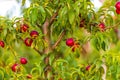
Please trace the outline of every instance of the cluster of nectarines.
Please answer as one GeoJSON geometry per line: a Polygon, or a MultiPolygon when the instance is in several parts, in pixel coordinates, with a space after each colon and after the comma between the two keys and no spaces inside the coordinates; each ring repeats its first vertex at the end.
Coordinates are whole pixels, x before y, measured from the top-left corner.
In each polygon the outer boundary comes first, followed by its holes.
{"type": "MultiPolygon", "coordinates": [[[[33,42],[33,39],[37,37],[39,34],[37,31],[33,30],[30,32],[30,36],[32,37],[29,37],[25,38],[24,42],[26,46],[31,46],[33,42]]],[[[22,24],[24,25],[21,25],[20,30],[22,33],[27,32],[29,28],[30,27],[26,24],[22,24]]]]}
{"type": "MultiPolygon", "coordinates": [[[[26,46],[31,46],[33,42],[33,38],[34,40],[39,34],[37,31],[33,30],[30,32],[30,37],[25,38],[24,42],[26,46]]],[[[25,65],[26,64],[28,63],[27,59],[23,57],[21,59],[20,57],[20,64],[19,65],[19,63],[15,63],[11,66],[11,70],[14,72],[19,72],[20,70],[20,65],[21,64],[25,65]]],[[[20,26],[20,32],[25,33],[23,32],[28,32],[29,26],[26,24],[24,24],[20,26]]],[[[0,46],[3,47],[4,47],[4,42],[2,41],[0,41],[0,46]]],[[[33,77],[29,74],[25,77],[30,78],[31,78],[33,77]]]]}
{"type": "MultiPolygon", "coordinates": [[[[13,72],[16,72],[20,70],[20,65],[18,63],[14,63],[16,64],[13,64],[11,68],[13,72]]],[[[26,58],[20,58],[20,63],[23,64],[27,64],[27,62],[28,62],[26,58]]]]}

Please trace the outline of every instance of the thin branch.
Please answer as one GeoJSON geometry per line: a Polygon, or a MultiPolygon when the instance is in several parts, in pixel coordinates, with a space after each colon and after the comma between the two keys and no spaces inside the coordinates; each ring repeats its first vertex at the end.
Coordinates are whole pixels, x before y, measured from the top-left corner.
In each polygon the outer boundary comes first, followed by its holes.
{"type": "Polygon", "coordinates": [[[42,26],[38,24],[40,23],[36,22],[37,27],[41,29],[42,29],[42,26]]]}
{"type": "Polygon", "coordinates": [[[10,49],[16,60],[17,60],[17,55],[15,51],[16,50],[13,50],[12,46],[9,46],[10,49]]]}
{"type": "Polygon", "coordinates": [[[40,51],[34,47],[33,49],[41,55],[43,55],[43,53],[44,52],[40,51]]]}
{"type": "Polygon", "coordinates": [[[76,0],[72,0],[75,2],[76,2],[76,0]]]}
{"type": "Polygon", "coordinates": [[[82,46],[81,45],[82,51],[81,51],[85,56],[87,54],[86,49],[82,46]]]}
{"type": "Polygon", "coordinates": [[[119,21],[116,25],[105,28],[105,30],[113,28],[116,28],[120,23],[119,21]]]}
{"type": "MultiPolygon", "coordinates": [[[[47,17],[46,20],[42,26],[43,27],[47,26],[45,27],[47,27],[51,25],[54,21],[55,19],[58,15],[58,13],[60,9],[60,6],[55,13],[54,13],[50,19],[49,21],[47,17]]],[[[41,26],[37,23],[36,24],[41,30],[41,26]]]]}
{"type": "Polygon", "coordinates": [[[55,50],[56,46],[58,46],[62,39],[65,34],[65,30],[63,30],[58,38],[58,39],[52,47],[53,50],[54,48],[55,50]]]}
{"type": "MultiPolygon", "coordinates": [[[[39,51],[38,49],[34,47],[33,49],[41,55],[43,54],[43,51],[39,51]]],[[[20,37],[20,38],[23,42],[25,40],[20,37]]]]}
{"type": "Polygon", "coordinates": [[[59,12],[61,5],[53,15],[50,20],[50,26],[54,21],[57,16],[58,16],[58,12],[59,12]]]}

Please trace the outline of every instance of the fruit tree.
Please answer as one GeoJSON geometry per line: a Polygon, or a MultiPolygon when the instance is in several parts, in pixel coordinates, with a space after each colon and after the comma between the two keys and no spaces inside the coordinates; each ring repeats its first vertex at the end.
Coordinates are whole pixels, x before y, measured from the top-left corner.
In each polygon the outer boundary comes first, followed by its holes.
{"type": "Polygon", "coordinates": [[[31,0],[31,5],[27,8],[23,8],[26,0],[22,0],[22,17],[15,17],[11,19],[6,17],[0,16],[0,80],[26,80],[30,79],[31,80],[120,80],[120,18],[119,20],[120,14],[120,1],[116,0],[105,0],[102,6],[96,11],[94,8],[94,4],[89,0],[31,0]]]}

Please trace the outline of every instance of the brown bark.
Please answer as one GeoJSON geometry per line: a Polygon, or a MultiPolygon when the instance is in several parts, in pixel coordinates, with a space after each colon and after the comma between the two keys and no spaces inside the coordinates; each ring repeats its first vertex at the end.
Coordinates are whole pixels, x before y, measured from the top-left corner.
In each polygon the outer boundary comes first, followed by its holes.
{"type": "MultiPolygon", "coordinates": [[[[44,35],[43,38],[45,42],[47,45],[48,46],[44,48],[43,53],[45,54],[49,54],[52,50],[52,48],[50,36],[50,30],[51,26],[53,23],[58,14],[60,8],[58,8],[58,9],[53,15],[50,19],[50,21],[47,17],[46,20],[43,25],[42,27],[42,31],[44,35]]],[[[46,78],[48,77],[48,73],[51,72],[52,68],[49,64],[49,56],[48,56],[44,58],[44,62],[46,65],[47,66],[43,69],[45,70],[44,74],[46,78]]],[[[56,47],[56,46],[55,45],[55,47],[56,47]]]]}
{"type": "Polygon", "coordinates": [[[50,25],[53,23],[58,14],[60,8],[57,8],[59,9],[55,12],[57,13],[54,13],[50,20],[50,25]]]}
{"type": "Polygon", "coordinates": [[[44,38],[45,43],[47,43],[47,47],[44,48],[44,54],[48,54],[51,49],[50,50],[51,47],[50,42],[51,44],[50,37],[50,30],[48,29],[49,25],[49,20],[47,18],[44,24],[43,23],[42,30],[44,35],[43,40],[44,38]]]}
{"type": "Polygon", "coordinates": [[[45,23],[43,24],[42,29],[44,36],[43,38],[46,43],[47,43],[47,47],[45,48],[44,49],[44,53],[47,54],[53,49],[51,49],[51,45],[50,32],[50,27],[54,21],[58,14],[60,7],[58,9],[53,15],[50,19],[50,21],[47,17],[45,23]]]}

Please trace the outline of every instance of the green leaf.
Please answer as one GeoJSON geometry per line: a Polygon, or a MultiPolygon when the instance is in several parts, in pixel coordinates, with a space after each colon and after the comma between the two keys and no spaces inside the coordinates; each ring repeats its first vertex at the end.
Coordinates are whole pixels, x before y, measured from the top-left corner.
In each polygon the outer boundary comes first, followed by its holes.
{"type": "Polygon", "coordinates": [[[44,8],[42,7],[44,6],[40,6],[39,8],[41,15],[42,19],[41,17],[42,22],[44,22],[46,17],[46,13],[44,8]]]}
{"type": "Polygon", "coordinates": [[[96,68],[98,69],[102,66],[103,62],[100,60],[96,63],[96,68]]]}
{"type": "Polygon", "coordinates": [[[46,10],[46,11],[51,17],[52,15],[52,11],[49,9],[52,9],[48,7],[44,9],[46,10]]]}
{"type": "Polygon", "coordinates": [[[1,69],[0,71],[0,80],[3,80],[4,78],[4,73],[1,69]]]}
{"type": "Polygon", "coordinates": [[[54,55],[50,55],[50,57],[49,62],[51,66],[54,59],[54,55]]]}
{"type": "Polygon", "coordinates": [[[106,45],[104,41],[103,41],[101,45],[102,45],[102,48],[105,52],[106,49],[106,45]]]}
{"type": "Polygon", "coordinates": [[[68,64],[68,61],[63,59],[58,59],[57,62],[65,63],[68,64]]]}
{"type": "Polygon", "coordinates": [[[60,19],[63,20],[64,16],[66,16],[66,14],[68,11],[67,7],[65,6],[66,7],[62,8],[59,15],[60,15],[60,19]]]}
{"type": "Polygon", "coordinates": [[[71,9],[68,14],[69,18],[70,25],[71,24],[74,22],[75,16],[74,12],[72,10],[71,9]]]}
{"type": "Polygon", "coordinates": [[[87,7],[87,3],[86,0],[84,0],[84,9],[85,11],[87,7]]]}
{"type": "Polygon", "coordinates": [[[39,71],[37,67],[34,68],[33,67],[30,73],[33,74],[38,72],[39,71]]]}
{"type": "Polygon", "coordinates": [[[100,47],[100,45],[98,39],[94,37],[94,38],[91,39],[91,43],[95,49],[99,51],[100,47]]]}
{"type": "Polygon", "coordinates": [[[34,24],[37,19],[38,15],[38,9],[37,8],[33,8],[31,12],[30,17],[32,24],[34,24]]]}
{"type": "Polygon", "coordinates": [[[27,0],[22,0],[22,6],[24,6],[24,5],[26,1],[27,0]]]}
{"type": "Polygon", "coordinates": [[[39,6],[40,11],[41,13],[45,13],[45,11],[43,7],[44,6],[39,6]]]}

